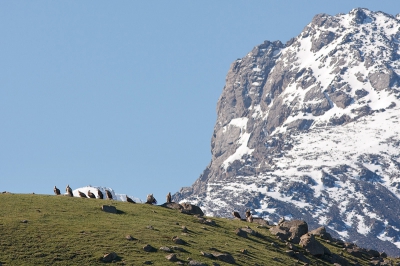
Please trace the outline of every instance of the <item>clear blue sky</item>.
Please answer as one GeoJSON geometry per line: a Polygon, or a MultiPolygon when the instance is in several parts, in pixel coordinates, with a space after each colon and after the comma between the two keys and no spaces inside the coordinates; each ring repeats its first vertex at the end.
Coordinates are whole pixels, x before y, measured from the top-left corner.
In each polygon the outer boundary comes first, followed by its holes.
{"type": "Polygon", "coordinates": [[[245,56],[252,48],[265,40],[285,42],[300,33],[317,13],[333,14],[349,12],[353,8],[362,7],[395,15],[400,12],[400,1],[351,1],[347,0],[325,1],[231,1],[226,0],[212,1],[95,1],[0,1],[0,191],[51,194],[54,184],[63,190],[68,183],[73,188],[89,185],[110,186],[118,193],[124,193],[144,199],[147,193],[153,193],[162,203],[168,192],[174,193],[184,186],[191,186],[211,160],[210,142],[216,117],[216,104],[223,87],[230,64],[236,59],[245,56]]]}

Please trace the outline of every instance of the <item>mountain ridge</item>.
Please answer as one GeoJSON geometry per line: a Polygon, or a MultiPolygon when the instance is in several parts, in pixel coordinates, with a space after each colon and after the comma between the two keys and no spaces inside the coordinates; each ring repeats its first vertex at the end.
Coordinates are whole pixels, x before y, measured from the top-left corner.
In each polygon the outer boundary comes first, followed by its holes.
{"type": "Polygon", "coordinates": [[[400,211],[396,207],[400,202],[400,161],[398,153],[400,142],[400,130],[398,125],[400,100],[400,63],[399,49],[400,27],[399,14],[395,17],[381,12],[373,12],[364,8],[356,8],[347,13],[334,16],[317,14],[298,36],[283,44],[279,41],[267,41],[257,46],[246,56],[233,62],[227,75],[226,83],[217,105],[217,118],[211,142],[212,160],[202,174],[191,187],[182,189],[173,196],[176,201],[188,201],[201,206],[207,215],[229,216],[232,210],[244,211],[248,208],[260,216],[276,223],[280,217],[303,219],[313,226],[325,225],[335,237],[355,240],[359,245],[371,248],[377,247],[393,255],[400,255],[400,211]]]}

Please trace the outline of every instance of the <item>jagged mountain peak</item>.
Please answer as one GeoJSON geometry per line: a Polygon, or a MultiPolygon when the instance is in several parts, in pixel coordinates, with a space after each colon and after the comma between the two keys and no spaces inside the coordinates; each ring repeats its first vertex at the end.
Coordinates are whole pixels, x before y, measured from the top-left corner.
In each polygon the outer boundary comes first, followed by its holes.
{"type": "Polygon", "coordinates": [[[400,255],[400,210],[396,207],[400,202],[400,158],[398,151],[400,144],[400,105],[399,52],[400,22],[397,18],[382,12],[374,12],[364,8],[356,8],[347,13],[333,16],[325,14],[316,15],[300,34],[284,44],[279,41],[267,41],[255,47],[246,56],[233,62],[226,78],[226,83],[217,105],[217,118],[211,142],[212,161],[192,187],[183,189],[175,195],[175,200],[190,201],[201,206],[208,215],[229,216],[232,210],[244,211],[249,208],[258,215],[277,223],[280,217],[304,219],[313,227],[324,225],[337,237],[354,240],[361,246],[380,248],[394,255],[400,255]]]}

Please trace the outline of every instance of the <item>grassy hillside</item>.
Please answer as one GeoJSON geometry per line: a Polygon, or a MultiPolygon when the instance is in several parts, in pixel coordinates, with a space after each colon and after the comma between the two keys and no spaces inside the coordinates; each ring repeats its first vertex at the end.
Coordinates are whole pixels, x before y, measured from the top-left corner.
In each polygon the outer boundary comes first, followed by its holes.
{"type": "MultiPolygon", "coordinates": [[[[240,221],[218,218],[211,218],[217,225],[207,225],[200,223],[198,218],[190,215],[182,214],[177,211],[151,205],[93,199],[73,198],[62,196],[9,194],[0,194],[0,264],[5,265],[99,265],[104,264],[101,259],[105,253],[115,252],[119,258],[113,263],[119,265],[143,265],[146,261],[155,265],[176,265],[177,262],[170,262],[164,257],[171,253],[158,250],[163,246],[169,247],[178,246],[183,249],[173,251],[181,263],[188,265],[188,258],[208,264],[233,265],[202,256],[201,251],[210,253],[217,251],[233,255],[237,265],[304,265],[286,254],[287,246],[270,234],[267,228],[259,228],[255,225],[240,221]],[[234,230],[248,225],[262,235],[257,237],[251,235],[248,239],[237,236],[234,230]],[[100,209],[103,204],[113,205],[119,210],[117,214],[106,213],[100,209]],[[175,244],[171,239],[177,235],[187,243],[181,245],[175,244]],[[147,252],[142,249],[147,243],[155,248],[155,252],[147,252]],[[126,235],[130,235],[135,239],[130,241],[126,239],[126,235]],[[187,232],[182,232],[182,226],[186,226],[187,232]]],[[[333,265],[325,261],[306,254],[312,265],[333,265]]],[[[333,252],[339,254],[342,248],[320,241],[333,252]]],[[[361,265],[369,265],[369,260],[358,260],[361,265]]],[[[343,254],[350,262],[355,260],[348,254],[343,254]]]]}

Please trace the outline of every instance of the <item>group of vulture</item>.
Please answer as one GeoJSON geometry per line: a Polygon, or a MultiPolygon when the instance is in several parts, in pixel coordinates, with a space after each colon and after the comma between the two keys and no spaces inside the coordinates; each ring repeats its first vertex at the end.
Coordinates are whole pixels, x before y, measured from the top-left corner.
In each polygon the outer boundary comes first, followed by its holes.
{"type": "MultiPolygon", "coordinates": [[[[250,210],[248,210],[245,212],[246,220],[249,222],[253,222],[253,217],[250,210]]],[[[235,211],[232,213],[234,217],[239,219],[242,220],[241,216],[240,215],[237,211],[235,211]]]]}
{"type": "MultiPolygon", "coordinates": [[[[96,195],[89,190],[88,191],[87,195],[84,193],[78,190],[79,196],[83,198],[96,198],[96,195]]],[[[146,203],[149,204],[157,204],[157,200],[154,198],[153,194],[148,194],[147,197],[146,203]]],[[[67,185],[66,190],[66,195],[73,197],[72,189],[71,189],[69,185],[67,185]]],[[[112,194],[109,190],[105,190],[107,199],[112,200],[113,198],[112,194]]],[[[98,194],[97,198],[99,199],[103,199],[104,197],[103,193],[99,190],[97,189],[98,194]]],[[[54,193],[57,195],[61,195],[60,191],[55,185],[54,187],[54,193]]],[[[132,203],[137,203],[130,198],[130,197],[126,196],[126,201],[132,203]]],[[[171,195],[172,194],[168,193],[167,198],[167,202],[170,203],[171,201],[171,195]]]]}
{"type": "MultiPolygon", "coordinates": [[[[84,193],[78,190],[79,196],[83,198],[94,198],[103,199],[104,197],[103,193],[99,190],[97,189],[98,194],[97,196],[89,190],[88,191],[87,195],[84,193]]],[[[66,195],[73,197],[73,196],[72,190],[69,185],[67,185],[66,190],[66,195]]],[[[106,194],[106,198],[110,200],[114,200],[113,199],[112,193],[108,190],[105,190],[106,194]]],[[[54,193],[57,195],[61,195],[60,191],[55,185],[54,189],[54,193]]],[[[128,202],[133,203],[137,203],[130,198],[131,197],[126,196],[127,203],[128,202]]]]}

